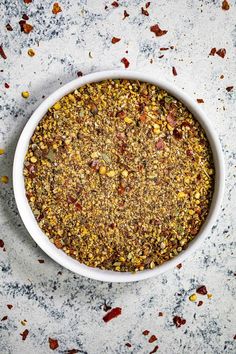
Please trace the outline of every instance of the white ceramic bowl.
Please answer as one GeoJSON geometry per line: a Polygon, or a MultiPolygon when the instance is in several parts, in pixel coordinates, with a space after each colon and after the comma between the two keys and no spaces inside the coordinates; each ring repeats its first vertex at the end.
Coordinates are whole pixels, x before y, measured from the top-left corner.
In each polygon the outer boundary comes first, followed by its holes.
{"type": "Polygon", "coordinates": [[[19,139],[15,154],[13,168],[13,183],[15,198],[20,215],[27,229],[34,240],[47,255],[66,268],[76,273],[84,276],[102,281],[115,282],[127,282],[136,281],[149,278],[160,274],[177,265],[194,252],[210,231],[214,223],[222,201],[224,186],[224,164],[222,150],[217,136],[204,112],[199,108],[198,104],[184,93],[169,83],[149,74],[127,71],[105,71],[87,75],[72,81],[57,90],[46,99],[35,111],[27,123],[19,139]],[[199,233],[189,245],[187,249],[183,251],[177,256],[152,270],[148,270],[140,271],[135,274],[127,272],[118,272],[89,267],[68,256],[61,250],[54,246],[40,228],[36,221],[26,198],[23,173],[24,158],[27,151],[30,139],[36,127],[41,119],[52,105],[62,97],[79,87],[89,83],[101,81],[105,79],[132,79],[147,82],[159,86],[184,103],[199,122],[205,131],[209,140],[213,154],[215,169],[216,169],[215,184],[215,189],[209,214],[199,233]]]}

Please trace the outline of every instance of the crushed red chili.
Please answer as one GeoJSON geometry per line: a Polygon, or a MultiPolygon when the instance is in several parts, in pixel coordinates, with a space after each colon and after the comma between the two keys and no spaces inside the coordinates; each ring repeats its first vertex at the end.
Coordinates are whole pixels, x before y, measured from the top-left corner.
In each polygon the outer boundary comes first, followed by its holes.
{"type": "Polygon", "coordinates": [[[200,103],[204,103],[204,100],[202,99],[197,99],[197,102],[200,103]]]}
{"type": "Polygon", "coordinates": [[[172,72],[174,76],[177,76],[177,72],[175,67],[173,65],[172,70],[172,72]]]}
{"type": "Polygon", "coordinates": [[[147,2],[145,5],[146,9],[147,8],[150,6],[151,2],[147,2]]]}
{"type": "Polygon", "coordinates": [[[236,340],[236,335],[234,335],[233,339],[236,340]]]}
{"type": "Polygon", "coordinates": [[[128,68],[130,64],[128,60],[126,59],[128,58],[123,57],[121,60],[122,63],[124,64],[125,68],[128,68]]]}
{"type": "Polygon", "coordinates": [[[72,350],[68,350],[67,353],[68,354],[74,354],[79,353],[79,350],[75,349],[70,349],[72,350]]]}
{"type": "Polygon", "coordinates": [[[216,52],[216,48],[214,48],[216,47],[212,48],[209,54],[209,55],[214,56],[216,52]]]}
{"type": "Polygon", "coordinates": [[[120,314],[121,316],[122,310],[120,307],[115,307],[117,308],[114,308],[110,311],[103,317],[103,321],[107,323],[108,322],[113,319],[119,316],[120,314]]]}
{"type": "Polygon", "coordinates": [[[227,0],[224,0],[222,3],[222,9],[227,11],[228,9],[229,11],[230,6],[227,0]]]}
{"type": "Polygon", "coordinates": [[[27,14],[23,14],[22,17],[22,19],[26,20],[30,19],[29,18],[27,14]]]}
{"type": "Polygon", "coordinates": [[[154,25],[150,27],[150,31],[154,33],[157,37],[165,35],[168,31],[166,30],[161,30],[158,24],[157,24],[155,25],[154,25]]]}
{"type": "Polygon", "coordinates": [[[146,336],[151,332],[149,330],[145,330],[141,333],[146,336]]]}
{"type": "Polygon", "coordinates": [[[120,41],[121,39],[122,38],[113,37],[111,41],[112,43],[113,44],[114,44],[120,41]]]}
{"type": "Polygon", "coordinates": [[[126,12],[128,11],[124,10],[124,15],[123,20],[127,17],[131,16],[126,12]]]}
{"type": "Polygon", "coordinates": [[[7,83],[4,84],[4,85],[6,89],[10,88],[9,84],[7,83]]]}
{"type": "Polygon", "coordinates": [[[142,7],[141,8],[141,14],[146,15],[144,16],[149,16],[149,12],[142,7]]]}
{"type": "Polygon", "coordinates": [[[159,49],[161,50],[159,51],[165,51],[170,49],[167,47],[163,47],[159,49]]]}
{"type": "Polygon", "coordinates": [[[162,55],[157,58],[163,58],[164,56],[164,54],[162,54],[162,55]]]}
{"type": "Polygon", "coordinates": [[[157,340],[157,337],[155,335],[151,335],[151,336],[148,341],[150,343],[152,343],[157,340]]]}
{"type": "Polygon", "coordinates": [[[4,242],[1,238],[0,240],[0,248],[3,248],[4,246],[4,242]]]}
{"type": "Polygon", "coordinates": [[[41,263],[45,263],[45,261],[41,259],[38,259],[38,262],[41,263]]]}
{"type": "Polygon", "coordinates": [[[158,315],[159,317],[163,317],[163,312],[159,312],[158,315]]]}
{"type": "Polygon", "coordinates": [[[203,286],[198,287],[196,291],[197,293],[203,295],[207,295],[207,291],[206,286],[203,285],[203,286]]]}
{"type": "Polygon", "coordinates": [[[28,4],[32,3],[32,0],[23,0],[25,4],[28,4]]]}
{"type": "Polygon", "coordinates": [[[49,341],[48,339],[49,343],[49,345],[50,349],[54,350],[58,348],[59,347],[58,340],[57,339],[53,339],[49,337],[49,341]]]}
{"type": "Polygon", "coordinates": [[[159,347],[157,344],[154,348],[149,354],[153,354],[156,353],[159,348],[159,347]]]}
{"type": "Polygon", "coordinates": [[[197,307],[198,305],[198,307],[203,305],[203,301],[200,300],[198,303],[197,307]]]}
{"type": "Polygon", "coordinates": [[[13,31],[13,30],[12,26],[8,23],[6,26],[6,29],[9,31],[13,31]]]}
{"type": "Polygon", "coordinates": [[[62,10],[58,2],[54,3],[53,6],[52,13],[56,15],[61,12],[62,12],[62,10]]]}
{"type": "Polygon", "coordinates": [[[177,328],[178,328],[185,324],[186,322],[186,320],[178,316],[174,316],[173,321],[177,328]]]}
{"type": "Polygon", "coordinates": [[[226,87],[226,90],[229,92],[233,90],[234,86],[230,86],[226,87]]]}
{"type": "Polygon", "coordinates": [[[7,57],[4,51],[2,46],[0,46],[0,55],[4,60],[8,58],[7,57]]]}
{"type": "Polygon", "coordinates": [[[216,51],[216,54],[222,58],[224,58],[226,54],[226,49],[224,48],[220,48],[220,49],[216,51]]]}
{"type": "Polygon", "coordinates": [[[22,337],[23,342],[27,337],[29,333],[29,331],[30,330],[26,329],[22,332],[24,333],[20,333],[20,334],[22,337]]]}
{"type": "Polygon", "coordinates": [[[4,321],[8,319],[8,316],[4,316],[1,320],[2,321],[4,321]]]}
{"type": "Polygon", "coordinates": [[[9,304],[7,304],[8,309],[12,309],[13,305],[9,304]]]}
{"type": "Polygon", "coordinates": [[[115,1],[114,2],[113,1],[111,5],[116,8],[120,5],[117,3],[119,2],[115,1]]]}
{"type": "Polygon", "coordinates": [[[83,75],[83,74],[80,70],[78,73],[77,71],[77,76],[80,77],[84,76],[83,75]]]}
{"type": "Polygon", "coordinates": [[[176,267],[179,269],[183,268],[182,267],[182,263],[179,263],[176,267]]]}
{"type": "Polygon", "coordinates": [[[133,346],[129,343],[125,343],[125,346],[129,347],[129,348],[133,346]]]}

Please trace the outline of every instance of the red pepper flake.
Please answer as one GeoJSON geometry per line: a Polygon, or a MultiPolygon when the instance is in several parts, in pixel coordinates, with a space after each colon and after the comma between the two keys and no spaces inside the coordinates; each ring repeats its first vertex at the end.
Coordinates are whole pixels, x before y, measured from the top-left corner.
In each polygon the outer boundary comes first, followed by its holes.
{"type": "Polygon", "coordinates": [[[182,263],[179,263],[176,267],[179,269],[183,268],[182,267],[182,263]]]}
{"type": "Polygon", "coordinates": [[[21,31],[22,31],[27,34],[28,34],[33,30],[33,26],[27,23],[23,20],[19,22],[19,23],[21,27],[21,31]]]}
{"type": "Polygon", "coordinates": [[[203,301],[199,300],[201,301],[199,301],[197,306],[199,307],[203,305],[203,301]]]}
{"type": "Polygon", "coordinates": [[[231,92],[233,90],[234,86],[230,86],[226,87],[227,92],[231,92]]]}
{"type": "Polygon", "coordinates": [[[146,15],[144,16],[149,16],[149,12],[142,7],[141,8],[141,14],[146,15]]]}
{"type": "Polygon", "coordinates": [[[155,33],[155,34],[157,37],[165,35],[168,31],[166,30],[161,30],[158,24],[151,26],[150,29],[151,32],[155,33]]]}
{"type": "Polygon", "coordinates": [[[220,77],[220,79],[224,79],[224,75],[222,74],[220,77]]]}
{"type": "Polygon", "coordinates": [[[204,103],[204,100],[202,99],[197,99],[197,101],[199,104],[204,103]]]}
{"type": "Polygon", "coordinates": [[[177,72],[175,67],[172,67],[172,72],[174,76],[177,76],[177,72]]]}
{"type": "Polygon", "coordinates": [[[177,328],[178,328],[185,324],[186,322],[186,320],[178,316],[174,316],[173,321],[177,328]]]}
{"type": "Polygon", "coordinates": [[[7,59],[7,57],[1,45],[0,48],[0,55],[3,59],[7,59]]]}
{"type": "Polygon", "coordinates": [[[233,339],[236,340],[236,335],[234,335],[233,339]]]}
{"type": "Polygon", "coordinates": [[[26,20],[30,19],[29,18],[27,14],[23,14],[22,17],[22,19],[26,20]]]}
{"type": "Polygon", "coordinates": [[[75,349],[70,349],[72,350],[68,350],[67,353],[68,354],[75,354],[79,352],[79,350],[75,349]]]}
{"type": "Polygon", "coordinates": [[[124,15],[123,20],[127,17],[131,16],[126,12],[128,11],[124,10],[124,15]]]}
{"type": "Polygon", "coordinates": [[[230,6],[227,0],[224,0],[222,3],[222,9],[226,11],[229,10],[230,6]]]}
{"type": "Polygon", "coordinates": [[[8,319],[8,316],[4,316],[1,320],[2,321],[4,321],[8,319]]]}
{"type": "Polygon", "coordinates": [[[42,264],[43,263],[45,263],[45,261],[41,259],[38,259],[38,262],[42,264]]]}
{"type": "Polygon", "coordinates": [[[159,348],[158,344],[157,346],[153,347],[155,348],[148,354],[152,354],[156,353],[159,348]]]}
{"type": "Polygon", "coordinates": [[[61,12],[62,12],[62,10],[59,4],[59,2],[58,4],[57,2],[53,4],[53,6],[52,13],[56,15],[61,12]]]}
{"type": "Polygon", "coordinates": [[[13,30],[12,26],[8,23],[6,26],[6,29],[9,31],[13,31],[13,30]]]}
{"type": "Polygon", "coordinates": [[[84,76],[83,75],[83,74],[80,70],[78,73],[77,71],[77,76],[80,77],[84,76]]]}
{"type": "Polygon", "coordinates": [[[49,343],[49,345],[50,349],[54,350],[58,348],[59,347],[58,342],[58,340],[57,339],[53,339],[49,337],[49,341],[48,339],[49,343]]]}
{"type": "Polygon", "coordinates": [[[149,330],[145,330],[141,333],[146,336],[151,332],[149,330]]]}
{"type": "Polygon", "coordinates": [[[130,64],[128,60],[124,57],[121,59],[122,64],[123,63],[126,69],[127,68],[128,68],[130,64]]]}
{"type": "Polygon", "coordinates": [[[146,9],[147,8],[150,6],[151,2],[147,2],[145,5],[146,9]]]}
{"type": "Polygon", "coordinates": [[[161,50],[159,51],[165,51],[170,49],[167,47],[163,47],[159,49],[161,50]]]}
{"type": "Polygon", "coordinates": [[[27,337],[29,333],[29,331],[30,330],[26,329],[22,332],[24,333],[20,333],[20,334],[22,337],[23,342],[27,337]]]}
{"type": "Polygon", "coordinates": [[[203,295],[207,295],[207,291],[206,286],[203,285],[203,286],[198,287],[196,291],[197,293],[203,295]]]}
{"type": "Polygon", "coordinates": [[[4,242],[1,238],[0,240],[0,248],[3,248],[4,246],[4,242]]]}
{"type": "Polygon", "coordinates": [[[118,2],[116,1],[114,1],[111,5],[116,8],[119,6],[118,2]]]}
{"type": "Polygon", "coordinates": [[[162,138],[159,138],[155,145],[156,149],[159,150],[163,150],[164,148],[164,142],[162,138]]]}
{"type": "Polygon", "coordinates": [[[4,85],[6,89],[10,88],[9,84],[7,83],[4,84],[4,85]]]}
{"type": "Polygon", "coordinates": [[[151,343],[152,343],[157,340],[157,337],[154,335],[153,335],[149,338],[148,342],[151,343]]]}
{"type": "Polygon", "coordinates": [[[108,322],[114,318],[119,317],[117,316],[121,315],[122,309],[119,307],[115,307],[117,308],[114,308],[110,311],[103,317],[103,321],[107,323],[108,322]]]}
{"type": "Polygon", "coordinates": [[[170,111],[167,116],[166,119],[169,124],[173,127],[176,125],[176,122],[173,117],[173,113],[174,112],[170,111]]]}
{"type": "Polygon", "coordinates": [[[7,304],[8,309],[12,309],[13,305],[9,304],[7,304]]]}
{"type": "Polygon", "coordinates": [[[125,343],[125,347],[126,346],[130,348],[133,346],[129,343],[125,343]]]}
{"type": "Polygon", "coordinates": [[[164,54],[158,57],[159,58],[163,58],[164,56],[164,54]]]}
{"type": "Polygon", "coordinates": [[[28,4],[32,3],[32,0],[23,0],[25,4],[28,4]]]}
{"type": "Polygon", "coordinates": [[[216,53],[216,48],[214,48],[216,47],[212,48],[209,54],[209,55],[214,56],[216,53]]]}
{"type": "Polygon", "coordinates": [[[226,54],[226,49],[224,48],[220,48],[220,49],[216,51],[216,54],[222,58],[224,58],[226,54]]]}
{"type": "Polygon", "coordinates": [[[115,37],[113,37],[111,41],[112,43],[113,44],[114,44],[120,41],[122,39],[115,37]]]}

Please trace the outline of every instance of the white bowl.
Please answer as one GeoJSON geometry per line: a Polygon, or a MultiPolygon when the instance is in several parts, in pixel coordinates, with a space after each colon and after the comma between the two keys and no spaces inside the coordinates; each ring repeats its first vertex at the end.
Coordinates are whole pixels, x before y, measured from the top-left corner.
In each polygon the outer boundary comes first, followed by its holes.
{"type": "Polygon", "coordinates": [[[27,229],[34,240],[47,255],[66,268],[78,274],[101,281],[116,282],[127,282],[136,281],[153,277],[164,272],[180,263],[196,250],[207,234],[209,234],[214,223],[221,204],[224,188],[224,164],[222,150],[217,136],[204,112],[200,109],[197,103],[180,90],[169,83],[149,74],[127,71],[105,71],[87,75],[72,81],[57,90],[52,94],[38,107],[29,120],[24,128],[17,145],[14,159],[13,170],[13,184],[16,203],[21,217],[27,229]],[[208,216],[196,237],[189,244],[188,248],[172,259],[157,267],[152,270],[146,270],[140,271],[134,274],[129,272],[118,272],[89,267],[68,256],[61,250],[54,246],[40,228],[33,214],[26,198],[23,172],[24,160],[28,147],[30,139],[33,134],[35,129],[39,122],[51,106],[61,98],[77,88],[86,84],[100,81],[107,79],[130,79],[144,81],[156,85],[165,90],[185,104],[193,115],[200,123],[206,133],[212,149],[216,173],[215,178],[215,188],[213,198],[208,216]]]}

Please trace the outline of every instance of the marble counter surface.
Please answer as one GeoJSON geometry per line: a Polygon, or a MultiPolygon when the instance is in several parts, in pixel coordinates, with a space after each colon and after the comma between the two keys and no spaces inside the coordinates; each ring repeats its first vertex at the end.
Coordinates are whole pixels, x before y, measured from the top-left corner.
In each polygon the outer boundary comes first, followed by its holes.
{"type": "Polygon", "coordinates": [[[219,0],[166,0],[152,1],[148,9],[149,17],[141,13],[141,7],[145,7],[145,1],[135,0],[119,1],[119,7],[111,6],[112,1],[86,0],[59,0],[62,11],[57,14],[52,13],[53,1],[34,0],[27,5],[21,0],[1,0],[0,42],[7,58],[0,57],[0,147],[6,151],[0,158],[0,173],[9,177],[9,184],[0,184],[0,223],[1,227],[0,258],[0,330],[0,354],[42,354],[51,353],[49,338],[57,340],[56,353],[76,352],[90,354],[122,353],[148,354],[158,345],[157,353],[176,354],[203,353],[207,354],[236,353],[235,278],[235,235],[236,217],[235,213],[236,197],[235,181],[236,169],[236,67],[236,0],[230,0],[230,10],[223,10],[219,0]],[[209,117],[219,136],[222,144],[227,172],[224,202],[216,223],[202,247],[178,269],[174,269],[158,277],[137,283],[123,284],[102,283],[78,276],[62,268],[46,256],[33,241],[23,226],[14,202],[11,173],[14,150],[20,133],[31,114],[43,99],[60,86],[77,77],[78,72],[86,73],[117,68],[149,72],[172,82],[196,99],[203,99],[202,107],[209,117]],[[104,303],[112,307],[122,307],[122,315],[104,324],[104,303]],[[199,295],[196,302],[189,301],[189,296],[203,283],[212,297],[199,295]],[[26,23],[33,25],[33,30],[27,34],[21,31],[19,23],[24,13],[30,16],[26,23]],[[158,23],[161,29],[169,32],[157,38],[150,30],[150,26],[158,23]],[[226,48],[226,57],[208,55],[212,48],[226,48]],[[186,319],[186,323],[179,328],[174,325],[172,318],[176,315],[186,319]],[[124,56],[130,63],[128,69],[120,62],[124,56]],[[21,95],[21,91],[30,91],[30,98],[24,99],[21,95]],[[112,36],[122,38],[117,44],[111,44],[112,36]],[[36,52],[32,58],[26,53],[30,47],[36,52]],[[158,339],[152,343],[147,342],[153,333],[158,339]],[[151,331],[147,337],[142,334],[145,329],[151,331]],[[177,70],[177,77],[172,74],[172,66],[177,70]],[[124,20],[124,9],[129,15],[124,20]],[[13,31],[5,29],[8,23],[13,31]],[[234,85],[232,91],[225,89],[234,85]],[[197,306],[199,301],[203,301],[202,306],[197,306]],[[170,48],[161,52],[162,47],[170,48]]]}

